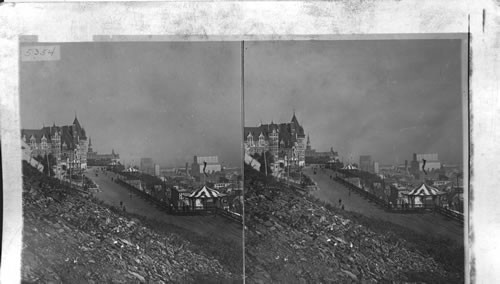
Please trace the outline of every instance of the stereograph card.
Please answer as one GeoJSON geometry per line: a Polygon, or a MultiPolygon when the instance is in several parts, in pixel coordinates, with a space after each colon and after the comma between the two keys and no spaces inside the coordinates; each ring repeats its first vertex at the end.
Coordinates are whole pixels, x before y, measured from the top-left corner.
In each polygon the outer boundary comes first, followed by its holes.
{"type": "Polygon", "coordinates": [[[462,2],[404,1],[318,2],[217,2],[5,3],[0,9],[2,23],[1,73],[3,78],[0,115],[3,192],[1,283],[207,283],[359,283],[396,282],[449,283],[489,282],[498,277],[495,267],[497,225],[494,159],[496,153],[498,102],[495,96],[497,7],[486,1],[472,5],[462,2]]]}

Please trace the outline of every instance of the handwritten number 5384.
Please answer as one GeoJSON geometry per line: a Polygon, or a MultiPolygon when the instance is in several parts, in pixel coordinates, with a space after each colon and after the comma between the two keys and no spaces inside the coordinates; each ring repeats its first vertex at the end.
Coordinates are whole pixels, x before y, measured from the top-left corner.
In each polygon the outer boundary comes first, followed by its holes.
{"type": "Polygon", "coordinates": [[[29,56],[27,57],[34,56],[43,56],[47,54],[50,54],[50,56],[53,56],[54,53],[56,48],[54,47],[50,48],[44,48],[40,49],[36,48],[32,48],[26,49],[25,54],[25,56],[29,56]]]}

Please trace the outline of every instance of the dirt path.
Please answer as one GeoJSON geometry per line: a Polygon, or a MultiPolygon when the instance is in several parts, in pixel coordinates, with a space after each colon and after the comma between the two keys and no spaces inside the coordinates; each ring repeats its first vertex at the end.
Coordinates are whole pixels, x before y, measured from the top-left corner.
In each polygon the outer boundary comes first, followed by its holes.
{"type": "Polygon", "coordinates": [[[241,244],[243,234],[241,225],[220,216],[176,216],[167,214],[158,209],[151,203],[132,193],[132,199],[130,196],[131,191],[118,184],[110,179],[115,176],[109,172],[105,174],[100,172],[96,178],[94,170],[90,169],[88,175],[99,185],[101,192],[96,193],[95,196],[106,203],[118,207],[122,201],[127,211],[139,215],[154,219],[186,229],[201,235],[205,235],[216,236],[235,243],[241,244]]]}
{"type": "Polygon", "coordinates": [[[319,169],[315,175],[309,167],[303,171],[314,180],[318,184],[319,190],[312,192],[312,195],[335,206],[339,206],[339,198],[345,206],[345,210],[356,212],[366,216],[376,218],[409,228],[419,233],[427,235],[434,235],[449,238],[459,243],[464,243],[464,230],[462,226],[456,222],[452,221],[437,213],[393,213],[387,212],[375,204],[363,198],[354,192],[349,193],[349,189],[330,178],[330,175],[334,175],[332,171],[327,169],[319,169]]]}

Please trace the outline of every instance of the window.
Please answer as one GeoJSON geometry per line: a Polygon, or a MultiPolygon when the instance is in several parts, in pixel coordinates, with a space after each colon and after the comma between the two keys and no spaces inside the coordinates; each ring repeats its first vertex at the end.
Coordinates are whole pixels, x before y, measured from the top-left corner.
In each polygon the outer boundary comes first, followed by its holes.
{"type": "Polygon", "coordinates": [[[42,136],[41,143],[41,148],[42,150],[46,150],[47,148],[47,140],[45,136],[43,138],[42,136]]]}
{"type": "Polygon", "coordinates": [[[36,140],[34,136],[31,136],[30,141],[30,145],[32,149],[35,149],[36,147],[36,140]]]}

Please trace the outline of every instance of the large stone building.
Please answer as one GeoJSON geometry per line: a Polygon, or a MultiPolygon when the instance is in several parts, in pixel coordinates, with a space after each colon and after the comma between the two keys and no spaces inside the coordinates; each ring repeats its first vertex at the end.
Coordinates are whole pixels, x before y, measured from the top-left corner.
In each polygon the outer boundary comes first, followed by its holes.
{"type": "Polygon", "coordinates": [[[45,127],[45,126],[40,129],[21,129],[21,135],[22,139],[30,148],[33,157],[40,155],[51,154],[56,158],[58,168],[65,170],[69,169],[78,170],[83,170],[87,168],[87,159],[88,147],[87,138],[85,130],[80,124],[75,114],[74,122],[70,125],[56,126],[54,122],[53,126],[45,127]]]}
{"type": "Polygon", "coordinates": [[[151,158],[141,158],[140,164],[140,168],[142,172],[150,175],[154,175],[155,173],[153,159],[151,158]]]}
{"type": "Polygon", "coordinates": [[[421,172],[423,172],[424,161],[425,159],[425,168],[426,172],[434,170],[437,170],[441,168],[441,163],[439,160],[438,155],[437,153],[421,154],[414,153],[413,155],[413,159],[410,163],[410,170],[413,174],[417,175],[421,172]]]}
{"type": "Polygon", "coordinates": [[[305,152],[305,161],[307,165],[320,164],[325,164],[334,162],[338,162],[338,152],[334,151],[332,146],[329,152],[318,152],[314,149],[311,148],[310,138],[308,134],[305,152]]]}
{"type": "Polygon", "coordinates": [[[362,155],[360,156],[359,169],[362,171],[369,172],[373,172],[373,165],[371,155],[362,155]]]}
{"type": "Polygon", "coordinates": [[[191,168],[191,175],[198,179],[204,174],[204,169],[206,174],[210,174],[217,173],[215,172],[219,172],[223,169],[222,168],[221,164],[219,163],[218,156],[194,156],[193,161],[191,168]],[[206,162],[206,167],[205,165],[206,162]]]}
{"type": "Polygon", "coordinates": [[[91,138],[89,136],[89,141],[87,157],[88,165],[91,166],[106,166],[119,163],[120,162],[120,158],[119,154],[115,153],[114,149],[113,148],[111,154],[98,154],[98,152],[97,151],[93,151],[91,138]]]}
{"type": "Polygon", "coordinates": [[[262,154],[265,151],[269,151],[273,156],[275,161],[283,160],[286,163],[292,165],[305,166],[305,136],[303,127],[299,123],[294,112],[291,122],[276,124],[272,121],[271,124],[262,124],[256,127],[244,127],[244,139],[245,149],[248,154],[252,155],[256,153],[262,154]]]}

